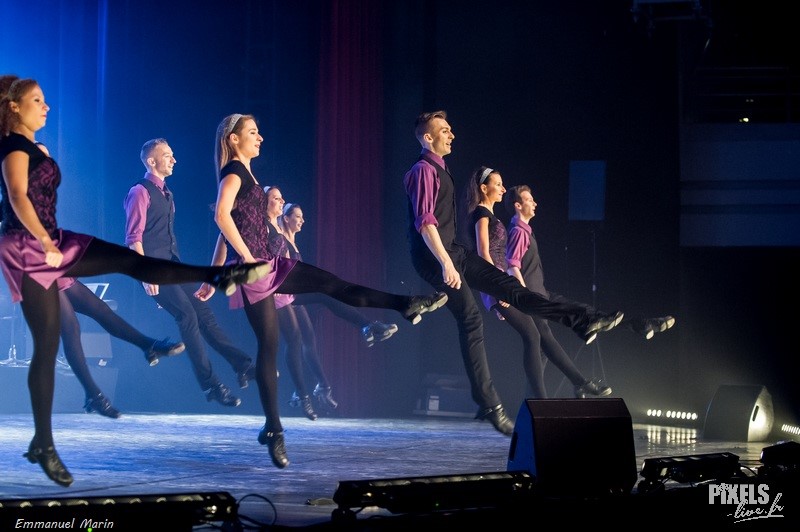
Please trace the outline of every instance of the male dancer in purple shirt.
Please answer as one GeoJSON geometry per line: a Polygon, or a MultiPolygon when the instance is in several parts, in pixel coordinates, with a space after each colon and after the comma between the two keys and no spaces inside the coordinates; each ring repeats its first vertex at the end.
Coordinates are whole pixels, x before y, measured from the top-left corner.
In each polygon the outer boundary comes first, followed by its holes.
{"type": "MultiPolygon", "coordinates": [[[[156,302],[174,317],[200,387],[205,393],[208,401],[214,400],[225,406],[238,407],[241,402],[215,374],[207,355],[203,339],[222,355],[235,371],[241,388],[247,387],[249,380],[254,378],[255,366],[251,357],[235,346],[219,325],[208,303],[195,297],[194,292],[198,288],[191,285],[156,285],[142,283],[146,293],[154,298],[156,302]]],[[[144,178],[131,187],[124,203],[126,214],[126,245],[141,254],[180,262],[174,230],[175,205],[172,196],[165,183],[166,178],[171,175],[176,161],[171,148],[164,138],[148,140],[143,146],[140,156],[147,171],[144,178]]]]}
{"type": "MultiPolygon", "coordinates": [[[[508,268],[507,272],[533,291],[555,301],[565,301],[564,296],[547,290],[544,285],[543,269],[537,241],[529,221],[535,216],[537,204],[532,195],[530,187],[526,185],[519,185],[510,188],[504,198],[504,204],[509,213],[513,214],[509,225],[506,257],[508,268]]],[[[619,325],[649,340],[657,333],[663,332],[673,327],[676,321],[672,315],[654,318],[632,317],[626,316],[619,325]]],[[[544,344],[547,337],[551,348],[563,350],[551,333],[545,322],[545,331],[540,327],[544,344]]],[[[584,392],[576,386],[576,395],[580,396],[584,392]]],[[[594,310],[588,304],[578,303],[590,310],[594,310]]],[[[537,320],[537,327],[541,326],[537,320]]]]}
{"type": "Polygon", "coordinates": [[[476,418],[489,420],[496,430],[506,435],[513,434],[513,422],[508,418],[491,378],[484,343],[482,315],[473,294],[471,287],[505,302],[526,313],[559,322],[571,328],[588,344],[594,340],[598,332],[612,329],[624,317],[621,312],[610,314],[592,312],[578,305],[552,302],[522,286],[517,279],[501,271],[474,252],[457,243],[455,192],[454,181],[447,168],[443,158],[451,153],[451,146],[454,136],[445,111],[422,113],[415,121],[415,135],[423,149],[417,161],[405,175],[404,183],[409,201],[409,241],[413,266],[421,277],[437,290],[448,294],[447,307],[456,319],[463,361],[471,386],[472,399],[480,406],[476,418]]]}

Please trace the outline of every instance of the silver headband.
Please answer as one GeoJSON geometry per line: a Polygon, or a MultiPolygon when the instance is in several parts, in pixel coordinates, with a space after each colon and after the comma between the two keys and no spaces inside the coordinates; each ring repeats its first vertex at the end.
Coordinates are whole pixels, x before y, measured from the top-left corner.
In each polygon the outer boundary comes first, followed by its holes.
{"type": "Polygon", "coordinates": [[[494,172],[494,169],[490,168],[486,168],[482,173],[479,181],[479,185],[483,184],[489,175],[494,172]]]}
{"type": "Polygon", "coordinates": [[[227,138],[232,132],[237,122],[241,119],[243,115],[238,113],[231,115],[228,123],[225,128],[224,138],[227,138]]]}

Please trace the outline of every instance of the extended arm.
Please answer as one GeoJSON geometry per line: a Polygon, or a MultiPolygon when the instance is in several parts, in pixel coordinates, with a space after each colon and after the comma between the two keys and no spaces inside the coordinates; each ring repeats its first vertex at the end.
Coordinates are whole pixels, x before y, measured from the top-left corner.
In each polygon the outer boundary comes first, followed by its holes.
{"type": "MultiPolygon", "coordinates": [[[[224,237],[221,232],[216,242],[211,264],[214,266],[220,266],[224,265],[227,255],[227,248],[224,237]]],[[[216,289],[211,285],[207,283],[203,283],[200,287],[194,294],[197,298],[203,301],[206,301],[212,297],[216,289]]]]}

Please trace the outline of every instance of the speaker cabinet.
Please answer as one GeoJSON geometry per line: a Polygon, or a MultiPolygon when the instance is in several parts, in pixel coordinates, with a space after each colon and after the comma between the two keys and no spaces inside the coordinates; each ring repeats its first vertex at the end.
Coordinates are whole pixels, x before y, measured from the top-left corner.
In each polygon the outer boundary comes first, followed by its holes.
{"type": "Polygon", "coordinates": [[[770,394],[764,386],[752,385],[720,385],[717,390],[709,405],[707,410],[703,435],[706,440],[749,441],[763,441],[767,439],[772,430],[774,419],[773,402],[770,394]]]}
{"type": "Polygon", "coordinates": [[[623,400],[615,398],[597,398],[593,399],[526,399],[521,406],[517,417],[508,457],[507,471],[528,471],[535,479],[534,491],[538,496],[593,496],[629,494],[638,478],[631,416],[623,400]]]}

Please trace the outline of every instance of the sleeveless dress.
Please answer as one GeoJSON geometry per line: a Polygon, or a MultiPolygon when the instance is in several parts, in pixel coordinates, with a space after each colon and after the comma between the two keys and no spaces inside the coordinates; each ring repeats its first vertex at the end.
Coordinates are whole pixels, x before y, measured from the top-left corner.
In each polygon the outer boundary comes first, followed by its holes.
{"type": "MultiPolygon", "coordinates": [[[[229,299],[229,309],[244,308],[243,294],[251,304],[258,302],[273,294],[285,279],[297,261],[289,258],[285,257],[285,241],[282,235],[273,229],[267,215],[267,195],[241,161],[235,160],[225,165],[220,172],[221,177],[234,173],[241,179],[241,186],[237,194],[231,214],[234,222],[244,242],[256,260],[269,263],[273,269],[266,277],[252,284],[240,285],[229,299]],[[274,232],[280,238],[271,237],[274,232]]],[[[242,259],[228,242],[228,264],[243,263],[242,259]]]]}
{"type": "MultiPolygon", "coordinates": [[[[489,219],[488,231],[489,243],[489,253],[495,266],[505,273],[507,269],[507,264],[505,255],[507,239],[507,232],[501,221],[490,211],[482,205],[478,205],[472,214],[471,221],[471,227],[474,227],[478,220],[485,217],[489,219]]],[[[487,310],[491,310],[493,306],[498,303],[497,299],[481,292],[481,298],[487,310]]]]}
{"type": "MultiPolygon", "coordinates": [[[[284,245],[288,253],[288,257],[296,261],[302,261],[302,258],[299,252],[291,242],[286,237],[282,232],[281,236],[284,241],[284,245]]],[[[291,294],[287,294],[275,293],[275,304],[278,309],[289,304],[295,303],[295,296],[291,294]]]]}
{"type": "MultiPolygon", "coordinates": [[[[268,222],[270,249],[278,250],[275,252],[279,256],[292,258],[288,250],[288,242],[285,238],[271,222],[268,222]]],[[[276,310],[289,305],[294,302],[295,296],[292,294],[278,293],[277,291],[274,295],[274,299],[276,310]]]]}
{"type": "Polygon", "coordinates": [[[40,221],[64,257],[61,264],[57,269],[45,263],[45,254],[36,238],[25,228],[14,211],[9,200],[5,179],[0,180],[0,190],[2,197],[0,204],[0,268],[9,287],[13,302],[22,301],[21,286],[23,273],[47,289],[79,261],[94,237],[59,228],[56,219],[57,189],[61,181],[60,170],[56,162],[25,136],[13,132],[0,140],[0,163],[12,152],[21,151],[29,155],[28,184],[27,194],[40,221]]]}

